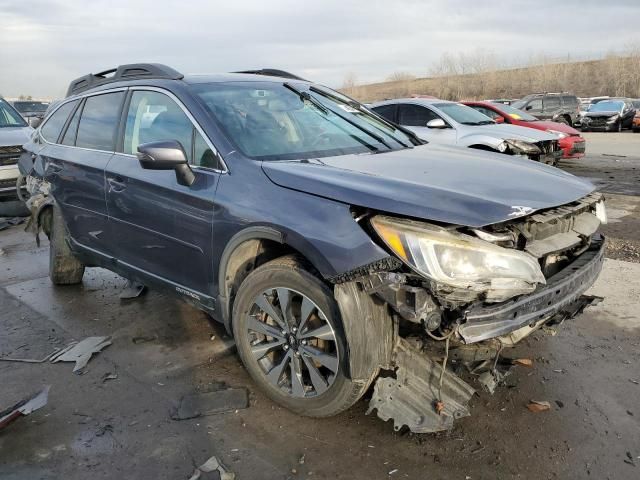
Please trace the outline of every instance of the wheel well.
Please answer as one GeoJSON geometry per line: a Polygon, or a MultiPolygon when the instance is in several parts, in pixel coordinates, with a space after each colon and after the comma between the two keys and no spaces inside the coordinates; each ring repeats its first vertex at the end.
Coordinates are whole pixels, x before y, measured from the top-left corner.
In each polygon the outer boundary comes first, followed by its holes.
{"type": "Polygon", "coordinates": [[[259,238],[253,238],[244,241],[235,247],[230,253],[225,265],[220,265],[224,270],[224,274],[219,276],[220,281],[219,290],[219,300],[223,321],[228,332],[231,332],[231,315],[236,294],[243,281],[253,270],[274,259],[293,254],[301,258],[307,268],[312,274],[319,275],[308,260],[298,251],[289,245],[273,239],[259,238]]]}

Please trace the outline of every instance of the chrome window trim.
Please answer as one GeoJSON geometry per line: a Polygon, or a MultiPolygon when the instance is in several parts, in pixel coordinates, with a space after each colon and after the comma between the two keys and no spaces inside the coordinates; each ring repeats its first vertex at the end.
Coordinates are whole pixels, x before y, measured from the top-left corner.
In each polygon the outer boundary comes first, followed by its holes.
{"type": "MultiPolygon", "coordinates": [[[[148,86],[132,86],[130,87],[121,87],[86,93],[72,97],[63,101],[52,110],[42,123],[42,127],[56,111],[64,105],[71,102],[93,96],[124,91],[154,91],[165,95],[172,99],[182,110],[189,119],[194,127],[219,159],[224,169],[216,169],[194,165],[190,165],[191,168],[207,171],[217,172],[223,174],[230,172],[222,156],[212,143],[208,137],[195,119],[181,101],[171,92],[163,88],[148,86]]],[[[78,147],[74,145],[65,145],[49,141],[43,137],[40,126],[38,129],[38,136],[46,144],[59,147],[77,149],[86,151],[115,154],[134,158],[138,158],[136,155],[108,150],[102,150],[83,147],[78,147]]]]}
{"type": "MultiPolygon", "coordinates": [[[[189,119],[194,127],[203,138],[209,147],[218,158],[224,168],[222,169],[218,169],[194,165],[190,165],[192,168],[203,169],[207,171],[212,171],[225,174],[229,172],[227,165],[219,151],[215,147],[199,124],[180,100],[171,92],[163,88],[147,86],[132,86],[128,89],[133,92],[138,91],[154,91],[165,95],[172,99],[182,110],[189,119]]],[[[122,153],[123,152],[115,152],[119,154],[136,157],[135,155],[122,153]]]]}

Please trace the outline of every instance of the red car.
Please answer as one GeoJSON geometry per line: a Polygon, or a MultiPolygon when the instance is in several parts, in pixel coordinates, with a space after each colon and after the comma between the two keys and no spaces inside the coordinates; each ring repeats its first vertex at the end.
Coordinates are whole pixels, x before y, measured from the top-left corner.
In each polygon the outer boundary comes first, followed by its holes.
{"type": "Polygon", "coordinates": [[[542,130],[560,135],[559,145],[563,151],[563,158],[580,158],[584,156],[586,148],[586,141],[580,134],[580,132],[565,123],[540,120],[526,112],[514,108],[508,105],[495,103],[484,101],[476,101],[472,102],[461,102],[464,104],[475,109],[491,118],[498,123],[507,123],[542,130]]]}

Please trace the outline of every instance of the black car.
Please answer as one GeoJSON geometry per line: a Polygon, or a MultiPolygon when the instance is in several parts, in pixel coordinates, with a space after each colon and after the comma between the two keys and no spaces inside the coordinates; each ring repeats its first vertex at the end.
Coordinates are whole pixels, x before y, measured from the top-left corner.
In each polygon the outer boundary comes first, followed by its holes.
{"type": "Polygon", "coordinates": [[[516,101],[511,104],[514,108],[525,111],[542,120],[550,120],[563,123],[571,126],[577,123],[579,110],[579,100],[575,95],[567,93],[537,93],[525,96],[521,99],[516,101]]]}
{"type": "Polygon", "coordinates": [[[493,153],[425,144],[412,134],[339,93],[282,71],[262,70],[234,74],[186,76],[164,65],[135,63],[72,81],[66,98],[52,110],[26,147],[19,166],[29,178],[33,222],[50,237],[50,277],[54,284],[80,283],[86,267],[101,266],[140,283],[173,293],[214,316],[234,336],[240,356],[256,383],[275,401],[302,415],[331,416],[353,405],[371,385],[376,385],[370,405],[382,417],[419,433],[450,428],[454,419],[470,414],[467,403],[475,389],[448,369],[446,358],[491,376],[501,351],[543,325],[573,317],[595,299],[581,295],[597,278],[603,259],[603,238],[596,232],[605,212],[602,198],[588,182],[546,165],[493,153]]]}
{"type": "Polygon", "coordinates": [[[632,129],[635,110],[631,100],[623,98],[612,98],[610,99],[601,101],[590,106],[583,116],[581,126],[582,131],[599,130],[620,132],[624,129],[632,129]]]}

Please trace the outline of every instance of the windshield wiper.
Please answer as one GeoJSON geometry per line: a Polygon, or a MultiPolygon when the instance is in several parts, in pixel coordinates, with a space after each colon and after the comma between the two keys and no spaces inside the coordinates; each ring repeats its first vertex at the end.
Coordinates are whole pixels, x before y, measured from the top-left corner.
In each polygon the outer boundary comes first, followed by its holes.
{"type": "Polygon", "coordinates": [[[306,100],[308,99],[312,104],[322,110],[326,115],[329,111],[348,123],[370,136],[390,150],[391,148],[384,140],[383,138],[363,127],[356,122],[336,111],[332,109],[329,109],[316,99],[311,96],[308,92],[301,91],[287,83],[283,83],[284,86],[293,92],[299,95],[301,99],[306,100]]]}
{"type": "MultiPolygon", "coordinates": [[[[361,104],[353,100],[346,100],[338,96],[325,91],[314,86],[310,86],[309,90],[317,94],[334,101],[340,103],[347,105],[357,110],[362,113],[366,113],[374,116],[378,120],[393,130],[399,130],[411,139],[413,139],[417,145],[427,144],[427,142],[419,138],[414,132],[392,122],[380,115],[365,108],[364,110],[361,104]]],[[[409,146],[399,140],[394,138],[394,140],[404,147],[409,148],[409,146]]]]}

